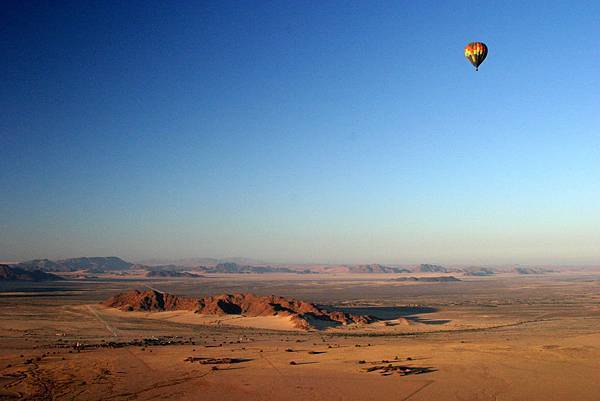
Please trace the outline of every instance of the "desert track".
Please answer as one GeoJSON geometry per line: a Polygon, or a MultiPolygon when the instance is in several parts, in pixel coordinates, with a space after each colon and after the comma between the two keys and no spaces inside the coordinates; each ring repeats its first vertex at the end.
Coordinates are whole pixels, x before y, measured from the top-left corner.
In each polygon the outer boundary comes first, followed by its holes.
{"type": "Polygon", "coordinates": [[[98,312],[91,305],[87,305],[87,308],[98,321],[102,323],[107,330],[115,337],[119,337],[118,330],[110,325],[106,320],[102,318],[98,312]]]}

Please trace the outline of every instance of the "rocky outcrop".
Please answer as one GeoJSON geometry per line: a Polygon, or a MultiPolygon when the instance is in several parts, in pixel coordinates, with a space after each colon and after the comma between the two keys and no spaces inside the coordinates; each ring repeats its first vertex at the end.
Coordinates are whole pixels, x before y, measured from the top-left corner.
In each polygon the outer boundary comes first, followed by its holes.
{"type": "Polygon", "coordinates": [[[151,290],[143,291],[133,290],[112,297],[102,303],[106,306],[117,308],[126,311],[164,311],[187,310],[200,314],[213,315],[241,315],[254,317],[259,316],[290,316],[292,321],[297,328],[308,329],[318,327],[318,323],[329,323],[341,325],[356,324],[367,324],[376,321],[372,316],[354,315],[339,311],[326,311],[312,303],[294,299],[277,296],[259,296],[252,294],[224,294],[199,298],[183,297],[151,290]]]}
{"type": "Polygon", "coordinates": [[[103,302],[104,305],[120,309],[124,311],[148,311],[146,312],[159,311],[190,310],[196,310],[198,306],[198,300],[192,298],[177,296],[152,290],[142,291],[134,290],[116,295],[103,302]]]}

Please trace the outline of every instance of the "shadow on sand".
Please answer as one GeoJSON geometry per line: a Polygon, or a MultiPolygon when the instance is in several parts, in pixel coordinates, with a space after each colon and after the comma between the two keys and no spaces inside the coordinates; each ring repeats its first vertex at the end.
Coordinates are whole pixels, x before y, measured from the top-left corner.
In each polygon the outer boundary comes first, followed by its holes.
{"type": "Polygon", "coordinates": [[[418,316],[419,315],[437,312],[439,309],[433,307],[421,306],[397,307],[340,307],[342,308],[324,306],[323,308],[332,311],[340,311],[352,314],[361,315],[369,315],[384,321],[389,321],[403,318],[412,322],[416,323],[432,325],[441,325],[449,323],[452,320],[434,319],[429,319],[418,316]]]}
{"type": "Polygon", "coordinates": [[[252,361],[252,359],[246,358],[231,358],[227,357],[223,358],[216,358],[198,357],[193,357],[191,356],[185,359],[185,361],[193,363],[197,363],[207,365],[235,364],[252,361]]]}

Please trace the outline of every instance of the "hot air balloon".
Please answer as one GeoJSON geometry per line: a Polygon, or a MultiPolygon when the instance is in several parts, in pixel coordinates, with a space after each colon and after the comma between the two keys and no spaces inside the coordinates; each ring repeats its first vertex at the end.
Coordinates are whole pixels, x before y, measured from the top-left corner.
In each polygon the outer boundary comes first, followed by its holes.
{"type": "Polygon", "coordinates": [[[484,43],[480,42],[471,42],[465,47],[464,52],[465,56],[470,63],[476,68],[476,71],[478,71],[478,68],[485,59],[487,55],[488,51],[487,47],[484,43]]]}

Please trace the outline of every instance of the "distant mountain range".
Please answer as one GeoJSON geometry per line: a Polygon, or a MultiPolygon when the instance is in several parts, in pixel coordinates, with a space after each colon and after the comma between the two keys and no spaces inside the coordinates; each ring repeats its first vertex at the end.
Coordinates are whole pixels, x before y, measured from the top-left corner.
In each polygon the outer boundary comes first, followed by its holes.
{"type": "Polygon", "coordinates": [[[0,281],[54,281],[63,280],[63,278],[53,274],[44,272],[39,270],[28,271],[17,267],[13,267],[6,265],[0,265],[0,281]]]}
{"type": "Polygon", "coordinates": [[[158,259],[160,258],[148,259],[139,261],[139,264],[151,266],[162,265],[174,265],[182,267],[211,266],[215,266],[224,263],[235,263],[239,265],[264,265],[269,264],[262,261],[250,258],[240,257],[214,258],[200,257],[193,257],[195,258],[173,259],[158,259]]]}
{"type": "Polygon", "coordinates": [[[126,270],[133,266],[133,263],[127,262],[117,257],[111,256],[109,257],[85,257],[65,259],[53,261],[46,259],[39,259],[23,262],[13,265],[13,267],[17,267],[28,271],[39,270],[50,272],[69,272],[81,270],[86,270],[92,272],[117,271],[126,270]]]}
{"type": "MultiPolygon", "coordinates": [[[[538,267],[510,266],[505,267],[491,268],[478,267],[450,268],[434,264],[424,264],[408,267],[373,264],[351,265],[268,265],[246,258],[233,258],[225,262],[212,258],[197,258],[183,259],[176,263],[164,264],[135,264],[114,256],[107,257],[83,257],[55,260],[39,259],[8,265],[26,271],[41,271],[55,273],[60,273],[82,271],[92,273],[99,273],[108,272],[125,274],[129,271],[136,270],[145,270],[149,272],[168,272],[233,273],[242,274],[259,273],[317,274],[322,273],[337,274],[344,273],[367,274],[428,273],[457,273],[469,276],[488,276],[500,273],[514,273],[522,275],[550,273],[554,270],[538,267]],[[198,262],[208,262],[203,265],[198,262]]],[[[149,277],[160,277],[159,273],[152,273],[149,277]]],[[[161,277],[172,277],[177,276],[165,274],[161,277]]]]}

